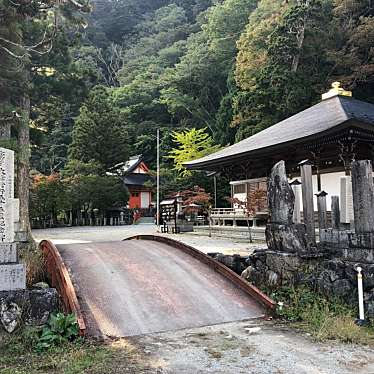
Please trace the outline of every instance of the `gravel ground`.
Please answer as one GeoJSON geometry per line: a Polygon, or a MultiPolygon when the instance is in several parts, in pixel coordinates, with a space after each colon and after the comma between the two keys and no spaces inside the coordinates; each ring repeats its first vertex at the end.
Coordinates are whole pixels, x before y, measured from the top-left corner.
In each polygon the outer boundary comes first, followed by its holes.
{"type": "Polygon", "coordinates": [[[143,350],[145,357],[148,357],[155,373],[180,374],[196,374],[200,373],[229,374],[249,373],[264,374],[276,373],[281,374],[336,374],[361,373],[370,374],[374,373],[374,350],[367,347],[360,347],[335,343],[316,343],[308,336],[268,322],[253,320],[245,322],[237,322],[226,324],[143,336],[134,339],[134,343],[143,350]]]}
{"type": "Polygon", "coordinates": [[[128,237],[140,234],[154,234],[163,235],[181,241],[198,249],[205,253],[212,252],[220,252],[226,254],[240,254],[244,256],[252,253],[254,249],[267,247],[265,243],[254,243],[252,244],[227,238],[210,238],[206,236],[201,236],[194,234],[182,233],[184,234],[163,234],[157,233],[156,226],[152,224],[138,224],[140,225],[118,226],[90,227],[74,227],[43,229],[37,229],[33,230],[33,236],[37,242],[46,239],[50,239],[56,244],[74,244],[96,242],[118,241],[128,237]]]}

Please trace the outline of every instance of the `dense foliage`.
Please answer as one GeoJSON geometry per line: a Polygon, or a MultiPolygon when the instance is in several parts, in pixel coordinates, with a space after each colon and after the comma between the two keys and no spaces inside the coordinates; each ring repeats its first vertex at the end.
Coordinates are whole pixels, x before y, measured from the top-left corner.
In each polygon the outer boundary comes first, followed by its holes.
{"type": "MultiPolygon", "coordinates": [[[[80,163],[98,163],[100,170],[98,176],[116,164],[127,160],[129,155],[142,154],[152,169],[156,167],[156,128],[161,134],[162,194],[192,188],[197,182],[208,192],[212,192],[213,180],[192,173],[183,177],[173,169],[175,165],[197,155],[194,151],[184,152],[181,159],[173,158],[180,150],[173,140],[173,134],[186,134],[204,129],[209,140],[208,150],[214,151],[216,146],[225,146],[257,132],[318,102],[321,93],[326,92],[333,81],[340,80],[344,88],[353,90],[356,98],[374,103],[374,5],[367,0],[91,0],[92,12],[84,19],[71,17],[68,1],[58,14],[73,25],[87,24],[86,28],[66,28],[54,36],[53,48],[47,53],[32,56],[31,80],[25,83],[32,84],[31,119],[32,167],[47,176],[62,172],[69,165],[80,163]]],[[[12,86],[11,90],[0,89],[0,114],[3,123],[11,116],[17,94],[25,89],[24,70],[10,70],[9,66],[17,67],[17,60],[4,50],[5,45],[0,42],[0,88],[12,86]],[[10,85],[10,77],[20,83],[10,85]]],[[[15,38],[23,33],[30,40],[39,40],[42,28],[19,22],[21,16],[4,0],[0,0],[1,27],[0,36],[18,42],[15,38]],[[21,29],[21,34],[12,32],[21,29]]],[[[221,197],[228,194],[219,187],[221,197]]],[[[17,126],[13,126],[13,135],[17,135],[17,126]]]]}
{"type": "MultiPolygon", "coordinates": [[[[226,145],[267,127],[319,101],[321,93],[327,91],[332,80],[340,80],[347,89],[354,89],[356,97],[374,102],[373,75],[373,19],[374,11],[370,1],[324,0],[223,0],[219,1],[199,0],[180,1],[176,0],[142,1],[133,0],[105,1],[93,1],[93,11],[89,17],[89,27],[83,35],[80,47],[70,51],[75,54],[75,63],[85,61],[96,74],[98,82],[108,87],[109,100],[120,111],[123,130],[128,133],[129,154],[143,153],[152,167],[155,163],[155,128],[161,128],[163,155],[167,155],[172,147],[171,131],[206,128],[217,144],[226,145]]],[[[171,162],[166,157],[163,163],[171,162]]]]}

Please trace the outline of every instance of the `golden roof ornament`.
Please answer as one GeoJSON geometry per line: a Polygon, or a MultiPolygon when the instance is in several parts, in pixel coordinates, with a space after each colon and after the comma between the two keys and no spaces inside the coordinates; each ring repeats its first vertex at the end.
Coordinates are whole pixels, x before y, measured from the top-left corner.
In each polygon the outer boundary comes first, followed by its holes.
{"type": "Polygon", "coordinates": [[[326,93],[322,94],[322,100],[325,100],[335,96],[345,96],[352,97],[352,93],[351,91],[347,91],[340,87],[341,83],[339,82],[333,82],[331,86],[333,87],[326,93]]]}

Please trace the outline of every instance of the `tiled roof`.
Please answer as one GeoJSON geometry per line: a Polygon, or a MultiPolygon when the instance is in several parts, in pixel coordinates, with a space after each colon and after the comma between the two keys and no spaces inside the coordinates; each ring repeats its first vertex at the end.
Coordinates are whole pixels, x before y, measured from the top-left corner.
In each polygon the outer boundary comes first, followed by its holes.
{"type": "Polygon", "coordinates": [[[262,131],[233,145],[227,147],[217,152],[199,159],[185,163],[187,168],[202,169],[222,160],[249,153],[257,150],[275,146],[282,145],[318,134],[331,129],[353,119],[370,125],[374,125],[374,105],[369,103],[357,100],[350,97],[340,96],[336,96],[319,103],[262,131]]]}
{"type": "Polygon", "coordinates": [[[155,180],[150,175],[139,173],[130,173],[126,175],[123,178],[125,185],[131,185],[142,186],[147,182],[152,182],[155,180]]]}

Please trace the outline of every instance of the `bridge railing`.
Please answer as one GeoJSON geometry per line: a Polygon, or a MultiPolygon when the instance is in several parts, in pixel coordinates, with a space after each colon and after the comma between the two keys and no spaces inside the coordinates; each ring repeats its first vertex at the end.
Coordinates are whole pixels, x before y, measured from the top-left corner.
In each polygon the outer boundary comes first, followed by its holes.
{"type": "Polygon", "coordinates": [[[67,269],[55,245],[50,240],[43,240],[39,245],[39,247],[42,251],[44,255],[45,263],[50,282],[52,287],[56,288],[61,298],[63,309],[65,313],[73,313],[76,317],[79,328],[80,335],[84,335],[86,330],[86,326],[76,294],[74,287],[67,269]]]}
{"type": "Polygon", "coordinates": [[[270,298],[253,285],[245,280],[233,271],[221,263],[195,248],[179,241],[159,235],[137,235],[123,240],[152,240],[170,245],[171,246],[179,249],[204,263],[229,280],[246,293],[253,297],[258,302],[264,306],[270,314],[275,314],[276,305],[275,301],[270,298]]]}

